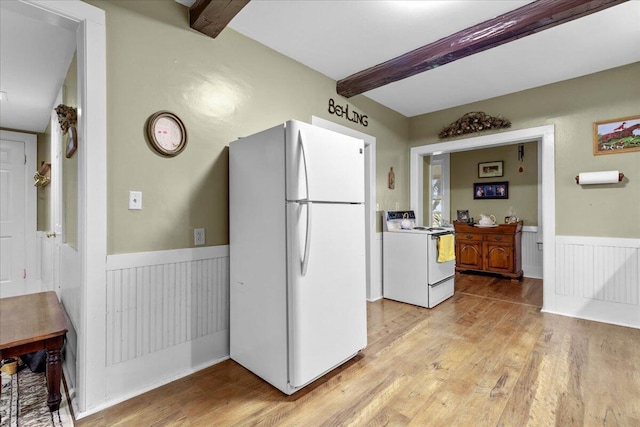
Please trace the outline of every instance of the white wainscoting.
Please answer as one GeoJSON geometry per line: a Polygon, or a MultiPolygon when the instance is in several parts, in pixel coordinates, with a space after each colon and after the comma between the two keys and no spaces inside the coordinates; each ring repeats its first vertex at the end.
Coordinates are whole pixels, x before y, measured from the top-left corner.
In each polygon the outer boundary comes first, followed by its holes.
{"type": "Polygon", "coordinates": [[[54,289],[52,272],[53,274],[53,239],[47,238],[45,232],[39,230],[36,234],[36,247],[38,259],[36,263],[37,267],[37,278],[40,282],[41,288],[44,291],[53,291],[54,289]]]}
{"type": "Polygon", "coordinates": [[[539,239],[538,234],[538,227],[532,226],[524,226],[522,232],[521,246],[522,254],[522,267],[524,277],[543,279],[543,247],[542,243],[538,243],[539,239]]]}
{"type": "MultiPolygon", "coordinates": [[[[65,243],[53,248],[52,263],[58,263],[59,278],[53,277],[53,288],[57,293],[61,303],[65,310],[68,330],[66,338],[64,362],[65,374],[71,389],[75,389],[77,385],[78,332],[79,334],[85,326],[82,322],[81,313],[83,287],[81,269],[82,262],[80,252],[65,243]],[[56,257],[55,250],[59,251],[56,257]]],[[[56,246],[54,239],[50,237],[50,246],[56,246]]]]}
{"type": "Polygon", "coordinates": [[[108,369],[105,407],[187,375],[228,358],[229,352],[229,246],[210,247],[153,252],[111,255],[107,257],[106,286],[106,364],[108,369]]]}
{"type": "MultiPolygon", "coordinates": [[[[38,279],[42,291],[55,291],[58,295],[65,310],[65,316],[67,327],[66,342],[63,348],[63,366],[65,378],[70,395],[73,400],[77,379],[76,373],[77,351],[77,342],[76,323],[80,304],[79,297],[80,293],[63,286],[56,286],[54,278],[55,246],[55,239],[47,237],[45,232],[39,230],[36,235],[37,237],[37,247],[38,258],[37,262],[38,268],[38,279]],[[72,319],[71,314],[75,313],[76,320],[72,319]]],[[[64,251],[73,251],[69,247],[65,247],[64,251]]]]}
{"type": "Polygon", "coordinates": [[[556,240],[555,291],[555,308],[551,312],[598,321],[640,328],[640,239],[608,238],[568,236],[557,236],[556,240]]]}
{"type": "Polygon", "coordinates": [[[382,233],[375,233],[375,238],[372,243],[374,246],[373,257],[372,261],[373,265],[372,269],[373,275],[370,280],[370,286],[368,296],[368,301],[375,301],[381,299],[383,295],[382,268],[382,233]]]}

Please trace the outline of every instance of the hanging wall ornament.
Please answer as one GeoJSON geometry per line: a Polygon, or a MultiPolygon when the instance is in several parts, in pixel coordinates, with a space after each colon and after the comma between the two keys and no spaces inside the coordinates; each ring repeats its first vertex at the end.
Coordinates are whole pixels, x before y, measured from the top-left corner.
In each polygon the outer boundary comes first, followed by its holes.
{"type": "Polygon", "coordinates": [[[55,110],[58,116],[58,120],[63,134],[68,134],[68,137],[65,155],[68,158],[72,157],[77,149],[77,133],[76,129],[77,117],[77,112],[76,108],[61,104],[56,107],[55,110]]]}
{"type": "Polygon", "coordinates": [[[503,118],[500,116],[495,117],[484,113],[485,112],[471,112],[466,114],[459,119],[452,123],[446,128],[439,133],[439,138],[446,138],[460,136],[466,134],[495,129],[511,127],[511,122],[507,119],[503,118]]]}

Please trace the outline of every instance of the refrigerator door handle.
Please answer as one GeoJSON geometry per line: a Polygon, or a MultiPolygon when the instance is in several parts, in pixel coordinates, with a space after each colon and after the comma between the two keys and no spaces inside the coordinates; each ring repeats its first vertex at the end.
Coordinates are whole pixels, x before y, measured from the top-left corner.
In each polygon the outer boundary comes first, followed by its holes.
{"type": "Polygon", "coordinates": [[[299,130],[298,135],[298,140],[300,144],[303,158],[304,171],[305,175],[306,198],[306,200],[310,200],[309,191],[309,180],[308,169],[307,158],[304,140],[303,137],[302,132],[303,131],[299,130]]]}
{"type": "Polygon", "coordinates": [[[307,207],[306,233],[305,246],[303,259],[301,265],[301,275],[302,277],[306,276],[308,266],[308,262],[310,253],[311,229],[312,224],[311,220],[312,214],[312,202],[308,201],[304,203],[307,207]]]}

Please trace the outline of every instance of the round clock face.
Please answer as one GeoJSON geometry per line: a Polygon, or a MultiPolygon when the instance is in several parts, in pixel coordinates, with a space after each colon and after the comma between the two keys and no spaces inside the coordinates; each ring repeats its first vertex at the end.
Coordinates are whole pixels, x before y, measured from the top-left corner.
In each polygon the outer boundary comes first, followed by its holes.
{"type": "Polygon", "coordinates": [[[186,131],[182,122],[175,114],[165,111],[156,113],[150,117],[147,130],[148,136],[151,144],[158,153],[165,156],[174,156],[180,153],[186,147],[186,131]]]}

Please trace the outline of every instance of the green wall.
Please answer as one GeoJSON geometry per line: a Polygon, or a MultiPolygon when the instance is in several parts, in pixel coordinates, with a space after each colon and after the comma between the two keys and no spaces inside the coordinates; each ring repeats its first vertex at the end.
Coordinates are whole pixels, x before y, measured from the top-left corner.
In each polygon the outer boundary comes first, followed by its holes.
{"type": "MultiPolygon", "coordinates": [[[[493,115],[502,115],[512,121],[512,130],[548,125],[555,125],[556,235],[565,235],[640,238],[640,221],[635,220],[640,216],[640,152],[594,156],[593,151],[593,122],[640,114],[640,62],[633,64],[537,88],[415,117],[409,119],[410,146],[418,146],[441,142],[437,135],[439,131],[470,111],[481,111],[493,115]],[[597,171],[618,170],[627,175],[623,183],[597,186],[577,186],[574,177],[580,172],[597,171]]],[[[483,135],[487,133],[478,133],[470,136],[483,135]]]]}
{"type": "MultiPolygon", "coordinates": [[[[189,28],[188,9],[172,0],[140,1],[103,1],[89,0],[90,4],[105,10],[107,35],[107,120],[108,254],[162,250],[193,247],[193,228],[205,228],[207,245],[228,245],[228,142],[292,119],[310,122],[313,114],[377,137],[377,195],[381,210],[398,204],[408,208],[408,122],[406,118],[362,96],[346,100],[336,95],[334,81],[228,28],[214,40],[189,28]],[[184,121],[188,135],[187,148],[175,158],[161,158],[147,144],[144,133],[146,119],[158,110],[170,110],[184,121]],[[368,116],[368,127],[356,125],[328,113],[329,98],[368,116]],[[130,190],[142,191],[142,211],[128,211],[128,194],[130,190]],[[391,165],[396,172],[396,190],[386,190],[386,173],[391,165]]],[[[260,215],[260,207],[256,205],[256,215],[260,215]]]]}
{"type": "Polygon", "coordinates": [[[468,210],[471,217],[478,221],[481,214],[495,216],[498,223],[502,223],[510,208],[514,210],[515,214],[528,226],[536,226],[538,222],[538,167],[537,142],[523,144],[525,155],[521,163],[518,159],[518,145],[511,145],[464,152],[450,153],[450,184],[451,220],[456,219],[456,210],[468,210]],[[508,199],[473,199],[473,183],[504,182],[509,182],[508,199]],[[503,176],[491,178],[478,178],[478,162],[503,161],[503,176]]]}
{"type": "MultiPolygon", "coordinates": [[[[53,229],[50,224],[51,206],[51,185],[37,188],[37,230],[42,231],[49,231],[53,229]]],[[[40,167],[41,162],[52,162],[51,155],[51,125],[50,121],[44,132],[37,135],[37,167],[40,167]]]]}

